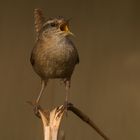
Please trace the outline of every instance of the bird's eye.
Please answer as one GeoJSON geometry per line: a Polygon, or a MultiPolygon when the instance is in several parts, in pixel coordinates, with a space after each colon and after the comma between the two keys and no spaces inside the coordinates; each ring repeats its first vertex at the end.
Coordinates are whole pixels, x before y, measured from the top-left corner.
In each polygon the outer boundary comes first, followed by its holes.
{"type": "Polygon", "coordinates": [[[49,24],[52,26],[50,27],[55,27],[57,25],[54,23],[49,24]]]}

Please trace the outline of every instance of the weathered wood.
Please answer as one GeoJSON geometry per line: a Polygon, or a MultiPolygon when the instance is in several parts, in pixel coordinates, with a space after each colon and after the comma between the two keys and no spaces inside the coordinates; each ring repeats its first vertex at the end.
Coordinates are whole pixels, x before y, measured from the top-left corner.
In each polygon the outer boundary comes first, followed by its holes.
{"type": "MultiPolygon", "coordinates": [[[[83,121],[85,122],[90,126],[105,140],[109,140],[109,139],[97,126],[91,119],[80,110],[73,105],[74,104],[68,103],[67,108],[63,105],[60,106],[55,108],[51,111],[45,110],[41,108],[41,106],[37,105],[39,106],[34,105],[30,102],[31,105],[34,106],[34,112],[37,117],[41,118],[43,124],[44,134],[44,140],[58,140],[58,136],[60,124],[65,111],[70,111],[74,113],[76,115],[83,121]]],[[[64,135],[63,138],[64,139],[65,139],[64,135]]]]}
{"type": "Polygon", "coordinates": [[[60,124],[62,118],[64,113],[64,108],[62,104],[61,106],[54,109],[50,112],[48,111],[46,112],[45,110],[45,112],[41,109],[38,110],[43,124],[44,134],[44,140],[56,140],[58,139],[58,135],[60,124]]]}

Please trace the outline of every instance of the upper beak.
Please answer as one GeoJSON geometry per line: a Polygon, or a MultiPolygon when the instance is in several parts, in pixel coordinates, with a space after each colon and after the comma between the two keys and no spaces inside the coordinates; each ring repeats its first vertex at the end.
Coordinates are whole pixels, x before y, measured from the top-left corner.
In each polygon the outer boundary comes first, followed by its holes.
{"type": "Polygon", "coordinates": [[[63,31],[64,31],[71,35],[75,35],[71,32],[70,33],[69,26],[69,20],[67,20],[67,21],[61,24],[60,26],[60,30],[63,31]]]}

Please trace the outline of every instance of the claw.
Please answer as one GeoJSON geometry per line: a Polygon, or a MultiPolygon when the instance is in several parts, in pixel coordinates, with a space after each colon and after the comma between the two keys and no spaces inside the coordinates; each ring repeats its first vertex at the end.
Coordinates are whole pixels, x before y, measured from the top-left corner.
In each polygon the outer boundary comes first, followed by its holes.
{"type": "Polygon", "coordinates": [[[40,118],[39,109],[41,109],[40,105],[38,103],[30,101],[27,101],[27,103],[31,105],[32,107],[33,105],[33,110],[35,115],[40,118]]]}
{"type": "Polygon", "coordinates": [[[38,104],[34,104],[33,110],[35,115],[40,118],[39,109],[40,109],[40,105],[38,104]]]}

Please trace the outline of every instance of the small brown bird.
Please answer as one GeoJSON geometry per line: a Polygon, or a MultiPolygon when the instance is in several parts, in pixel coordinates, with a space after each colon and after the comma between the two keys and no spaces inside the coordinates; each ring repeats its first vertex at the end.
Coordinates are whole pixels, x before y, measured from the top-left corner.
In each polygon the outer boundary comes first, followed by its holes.
{"type": "Polygon", "coordinates": [[[63,80],[65,84],[66,92],[66,97],[65,101],[67,105],[68,99],[68,94],[70,86],[70,82],[73,71],[75,67],[75,65],[79,63],[79,58],[77,50],[75,46],[71,40],[69,36],[73,34],[69,31],[68,24],[69,26],[69,21],[61,17],[51,18],[47,20],[43,17],[42,11],[39,9],[35,9],[34,13],[35,21],[35,29],[37,33],[37,37],[35,45],[32,51],[30,60],[34,70],[40,76],[41,80],[41,88],[40,92],[36,101],[36,104],[38,104],[41,96],[44,91],[46,86],[49,79],[53,79],[58,78],[63,80]]]}

